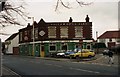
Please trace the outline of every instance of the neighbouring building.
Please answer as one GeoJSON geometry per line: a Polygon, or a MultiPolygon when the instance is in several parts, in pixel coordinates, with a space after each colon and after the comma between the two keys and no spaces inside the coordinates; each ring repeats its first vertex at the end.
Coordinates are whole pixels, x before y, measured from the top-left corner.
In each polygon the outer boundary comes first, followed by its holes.
{"type": "Polygon", "coordinates": [[[13,34],[9,37],[9,38],[5,40],[5,54],[14,55],[18,55],[19,53],[19,33],[15,33],[13,34]]]}
{"type": "Polygon", "coordinates": [[[98,42],[100,42],[105,43],[108,48],[114,47],[120,45],[120,30],[115,30],[117,31],[107,31],[98,37],[98,42]]]}
{"type": "Polygon", "coordinates": [[[34,21],[33,25],[28,24],[27,27],[19,30],[19,44],[20,54],[23,55],[31,55],[44,57],[49,55],[49,53],[56,52],[60,52],[68,50],[74,50],[74,48],[79,47],[86,49],[92,49],[93,40],[92,37],[92,22],[89,22],[90,18],[89,19],[88,14],[85,19],[85,22],[73,22],[72,16],[71,18],[70,16],[69,22],[45,22],[42,18],[38,23],[34,21]],[[33,28],[34,30],[34,37],[33,34],[33,28]],[[34,47],[34,52],[33,49],[33,45],[34,47]]]}

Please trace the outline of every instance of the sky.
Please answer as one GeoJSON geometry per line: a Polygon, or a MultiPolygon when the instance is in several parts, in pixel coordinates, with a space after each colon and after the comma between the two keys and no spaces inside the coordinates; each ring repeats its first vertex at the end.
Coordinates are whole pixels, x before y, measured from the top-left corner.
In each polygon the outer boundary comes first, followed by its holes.
{"type": "MultiPolygon", "coordinates": [[[[106,31],[113,30],[118,30],[118,1],[120,0],[81,0],[79,1],[84,1],[88,3],[91,2],[92,2],[92,4],[88,6],[85,6],[81,7],[74,1],[76,0],[62,0],[66,3],[68,3],[69,2],[71,9],[69,9],[65,8],[60,5],[57,11],[55,11],[56,1],[57,0],[25,0],[27,4],[26,6],[25,4],[26,10],[29,14],[27,14],[31,17],[34,17],[35,21],[39,22],[41,18],[43,18],[45,22],[68,22],[70,17],[72,17],[74,23],[75,22],[85,22],[85,18],[87,14],[90,18],[90,22],[92,22],[92,28],[93,38],[96,39],[96,30],[98,33],[98,37],[106,31]]],[[[12,34],[18,32],[19,28],[20,29],[24,27],[13,25],[11,25],[0,29],[0,32],[12,34]]],[[[3,41],[9,37],[10,35],[8,36],[0,35],[0,38],[2,38],[2,42],[3,41]]],[[[28,23],[32,23],[32,19],[31,21],[29,18],[27,22],[24,22],[25,28],[27,24],[28,23]]],[[[17,3],[17,0],[13,0],[16,1],[17,3]]]]}

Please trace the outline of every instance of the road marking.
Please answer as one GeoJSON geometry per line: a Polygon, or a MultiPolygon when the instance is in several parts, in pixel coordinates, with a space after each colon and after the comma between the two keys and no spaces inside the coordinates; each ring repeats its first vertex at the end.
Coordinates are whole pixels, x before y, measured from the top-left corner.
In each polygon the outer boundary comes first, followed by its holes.
{"type": "Polygon", "coordinates": [[[81,69],[75,68],[70,67],[70,69],[81,71],[93,73],[95,73],[99,74],[100,72],[93,71],[81,69]]]}
{"type": "Polygon", "coordinates": [[[52,66],[50,65],[58,67],[63,67],[60,65],[56,65],[50,64],[46,64],[44,65],[48,65],[52,66]]]}
{"type": "Polygon", "coordinates": [[[80,63],[87,64],[91,64],[98,65],[111,67],[111,66],[116,67],[118,67],[118,65],[110,64],[108,64],[96,63],[84,62],[71,62],[74,63],[80,63]]]}

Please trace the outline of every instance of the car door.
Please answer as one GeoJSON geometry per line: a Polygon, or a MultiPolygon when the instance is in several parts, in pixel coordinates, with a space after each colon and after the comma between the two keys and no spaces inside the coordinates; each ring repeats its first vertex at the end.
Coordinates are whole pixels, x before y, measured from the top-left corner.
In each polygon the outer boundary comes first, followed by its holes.
{"type": "Polygon", "coordinates": [[[88,57],[89,53],[88,51],[84,51],[83,53],[82,51],[82,56],[84,57],[88,57]]]}

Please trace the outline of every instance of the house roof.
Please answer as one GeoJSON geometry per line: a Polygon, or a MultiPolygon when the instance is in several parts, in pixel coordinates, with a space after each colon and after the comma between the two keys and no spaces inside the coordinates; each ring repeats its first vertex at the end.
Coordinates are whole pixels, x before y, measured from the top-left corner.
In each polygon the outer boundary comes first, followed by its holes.
{"type": "Polygon", "coordinates": [[[107,31],[98,37],[98,39],[101,39],[110,38],[108,39],[113,38],[120,38],[120,30],[116,31],[107,31]]]}
{"type": "Polygon", "coordinates": [[[8,38],[4,41],[6,41],[14,39],[18,34],[19,33],[15,33],[13,34],[8,38]]]}

